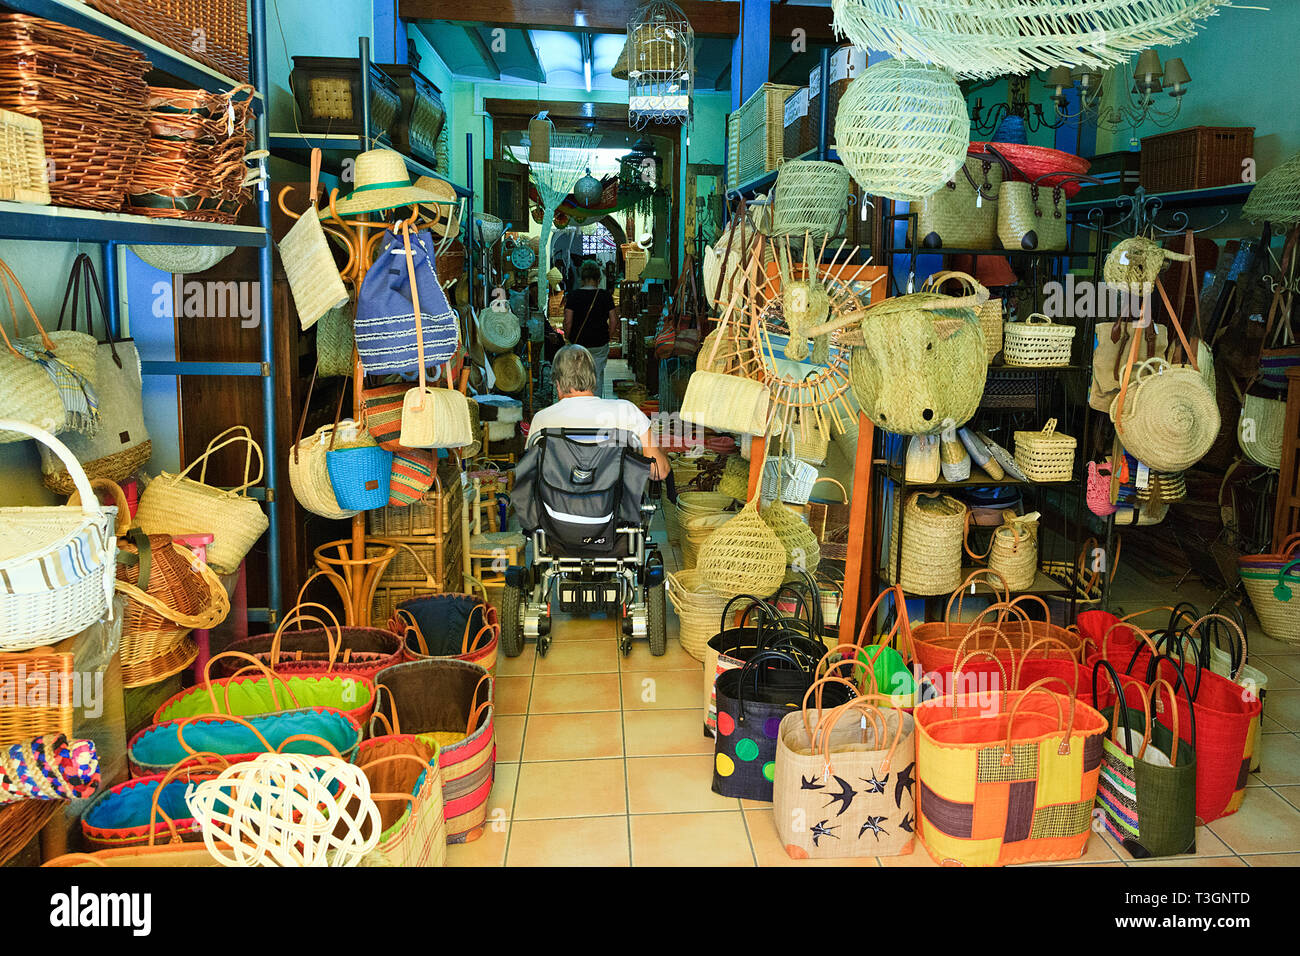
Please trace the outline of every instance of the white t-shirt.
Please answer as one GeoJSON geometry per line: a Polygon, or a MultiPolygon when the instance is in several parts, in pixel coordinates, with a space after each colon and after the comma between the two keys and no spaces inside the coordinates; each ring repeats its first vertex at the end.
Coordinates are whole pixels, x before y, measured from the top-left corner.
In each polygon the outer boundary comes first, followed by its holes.
{"type": "Polygon", "coordinates": [[[639,440],[650,427],[650,419],[635,405],[623,399],[604,399],[593,396],[571,396],[535,413],[530,426],[528,444],[532,444],[543,429],[578,428],[619,429],[629,431],[639,440]]]}

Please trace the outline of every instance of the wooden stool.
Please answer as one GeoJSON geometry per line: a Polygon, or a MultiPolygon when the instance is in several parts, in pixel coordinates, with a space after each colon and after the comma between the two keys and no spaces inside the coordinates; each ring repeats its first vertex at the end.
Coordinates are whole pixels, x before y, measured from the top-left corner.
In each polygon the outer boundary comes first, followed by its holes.
{"type": "Polygon", "coordinates": [[[481,581],[485,589],[505,588],[505,567],[518,565],[525,543],[524,535],[518,531],[474,533],[470,538],[469,551],[471,575],[481,581]]]}

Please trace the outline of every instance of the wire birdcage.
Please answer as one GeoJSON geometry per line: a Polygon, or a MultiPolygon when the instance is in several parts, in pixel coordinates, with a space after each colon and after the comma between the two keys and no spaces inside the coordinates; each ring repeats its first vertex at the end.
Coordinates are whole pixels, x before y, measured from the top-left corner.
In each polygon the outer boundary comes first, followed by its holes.
{"type": "Polygon", "coordinates": [[[627,27],[629,125],[639,130],[653,123],[687,123],[691,117],[694,73],[694,32],[682,9],[668,0],[652,0],[640,6],[627,27]]]}
{"type": "Polygon", "coordinates": [[[896,56],[946,67],[961,77],[994,77],[1006,74],[1020,74],[1062,66],[1110,67],[1126,61],[1132,54],[1156,45],[1171,45],[1192,37],[1201,19],[1214,14],[1227,0],[1037,0],[1033,4],[1015,0],[832,0],[833,27],[859,48],[893,52],[896,56]]]}

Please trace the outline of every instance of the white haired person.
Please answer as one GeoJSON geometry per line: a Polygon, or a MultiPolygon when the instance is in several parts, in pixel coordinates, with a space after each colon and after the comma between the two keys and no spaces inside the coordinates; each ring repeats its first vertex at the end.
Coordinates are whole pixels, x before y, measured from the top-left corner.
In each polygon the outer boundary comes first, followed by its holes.
{"type": "Polygon", "coordinates": [[[600,288],[603,272],[594,260],[583,261],[579,271],[580,287],[568,293],[564,305],[564,334],[566,342],[585,347],[593,356],[596,372],[595,396],[602,396],[604,392],[604,375],[611,341],[618,337],[619,320],[617,307],[610,292],[600,288]]]}
{"type": "Polygon", "coordinates": [[[537,412],[531,422],[528,441],[530,446],[544,429],[585,428],[626,430],[640,440],[642,455],[652,459],[651,478],[661,481],[670,475],[669,461],[664,451],[655,445],[648,417],[635,405],[625,400],[600,398],[596,393],[598,381],[595,361],[590,351],[582,346],[569,344],[559,349],[552,360],[552,377],[559,400],[554,404],[537,412]]]}

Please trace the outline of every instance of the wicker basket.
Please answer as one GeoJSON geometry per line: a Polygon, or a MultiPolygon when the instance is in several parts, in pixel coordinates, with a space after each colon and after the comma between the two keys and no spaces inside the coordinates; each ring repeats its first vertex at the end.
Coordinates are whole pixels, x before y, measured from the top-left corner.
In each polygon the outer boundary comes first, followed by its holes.
{"type": "Polygon", "coordinates": [[[385,64],[380,68],[395,82],[400,102],[397,119],[389,131],[389,137],[395,149],[405,154],[417,154],[427,160],[436,162],[438,141],[446,122],[446,110],[440,94],[430,81],[413,67],[406,64],[385,64]]]}
{"type": "Polygon", "coordinates": [[[497,387],[504,392],[518,392],[523,389],[527,381],[527,375],[520,357],[511,352],[497,356],[492,363],[492,369],[496,379],[497,387]]]}
{"type": "MultiPolygon", "coordinates": [[[[956,499],[938,492],[928,493],[919,492],[910,496],[903,508],[901,542],[901,565],[898,582],[906,593],[929,596],[950,593],[961,586],[963,541],[968,511],[967,506],[956,499]]],[[[892,537],[897,555],[898,522],[896,517],[892,537]]],[[[888,575],[892,581],[894,563],[891,559],[888,575]]]]}
{"type": "Polygon", "coordinates": [[[1300,561],[1292,560],[1279,570],[1265,569],[1243,563],[1240,568],[1241,579],[1262,628],[1269,637],[1293,645],[1300,645],[1300,561]]]}
{"type": "Polygon", "coordinates": [[[1072,479],[1076,442],[1075,438],[1056,432],[1057,419],[1051,418],[1041,431],[1014,431],[1014,455],[1016,464],[1030,481],[1045,482],[1068,481],[1072,479]]]}
{"type": "Polygon", "coordinates": [[[240,82],[247,82],[249,62],[247,4],[238,0],[88,0],[89,5],[170,48],[240,82]]]}
{"type": "Polygon", "coordinates": [[[48,184],[53,204],[116,212],[121,208],[132,175],[148,141],[145,74],[150,66],[143,55],[127,47],[51,21],[19,14],[0,14],[0,75],[7,79],[0,87],[0,106],[41,121],[46,160],[54,172],[48,184]]]}
{"type": "Polygon", "coordinates": [[[1037,523],[1038,513],[1021,517],[1008,510],[1004,514],[1004,524],[994,530],[988,558],[988,568],[1001,574],[1008,589],[1012,591],[1021,591],[1032,587],[1036,579],[1038,567],[1037,523]]]}
{"type": "Polygon", "coordinates": [[[793,160],[782,164],[773,191],[772,205],[773,235],[809,235],[819,238],[841,234],[844,225],[850,182],[848,171],[838,163],[793,160]]]}
{"type": "MultiPolygon", "coordinates": [[[[357,58],[335,57],[295,56],[289,84],[294,93],[298,112],[298,128],[304,132],[344,134],[361,134],[361,87],[360,62],[357,58]]],[[[397,122],[401,100],[397,83],[371,62],[370,67],[370,136],[377,137],[385,133],[397,122]]]]}
{"type": "Polygon", "coordinates": [[[648,263],[650,256],[649,251],[634,243],[626,243],[620,246],[624,260],[625,280],[630,281],[635,281],[639,279],[643,270],[648,263]]]}
{"type": "Polygon", "coordinates": [[[793,159],[812,149],[815,145],[812,130],[815,119],[809,108],[810,104],[809,89],[805,86],[786,99],[784,106],[783,133],[783,154],[788,159],[793,159]]]}
{"type": "Polygon", "coordinates": [[[42,125],[38,119],[7,110],[0,110],[0,200],[45,204],[50,204],[49,173],[46,163],[42,125]]]}
{"type": "Polygon", "coordinates": [[[140,564],[119,565],[117,589],[128,597],[120,653],[123,664],[140,665],[173,653],[192,629],[210,629],[224,620],[231,608],[224,586],[214,572],[187,549],[173,543],[166,535],[120,539],[119,550],[125,554],[138,554],[142,538],[152,553],[150,573],[146,591],[139,587],[140,564]]]}
{"type": "Polygon", "coordinates": [[[756,498],[748,502],[742,510],[711,535],[701,548],[697,567],[712,587],[728,599],[744,594],[769,595],[779,587],[783,580],[786,567],[786,552],[781,542],[759,515],[756,498]]]}
{"type": "Polygon", "coordinates": [[[737,120],[738,157],[737,168],[738,184],[747,182],[777,168],[784,156],[784,117],[786,100],[799,90],[796,86],[771,83],[763,83],[736,112],[737,120]]]}
{"type": "MultiPolygon", "coordinates": [[[[0,654],[0,685],[15,689],[29,687],[40,688],[41,696],[32,695],[30,699],[11,700],[8,705],[0,708],[0,747],[24,743],[47,734],[73,735],[75,702],[71,694],[73,675],[73,654],[34,651],[14,654],[0,654]]],[[[720,618],[721,606],[714,616],[714,624],[720,618]]]]}
{"type": "Polygon", "coordinates": [[[696,567],[700,550],[712,535],[734,517],[733,513],[720,511],[702,514],[688,514],[678,511],[682,529],[681,546],[683,568],[692,569],[696,567]]]}
{"type": "Polygon", "coordinates": [[[1200,189],[1235,184],[1241,181],[1243,160],[1253,157],[1254,127],[1223,127],[1197,126],[1147,137],[1141,139],[1140,184],[1147,193],[1200,189]]]}
{"type": "Polygon", "coordinates": [[[679,640],[683,649],[697,660],[704,661],[708,640],[718,633],[719,622],[727,601],[707,584],[698,570],[686,569],[667,574],[667,595],[679,618],[679,640]]]}
{"type": "MultiPolygon", "coordinates": [[[[367,512],[367,532],[372,536],[395,538],[420,538],[428,542],[436,541],[456,530],[455,538],[459,536],[463,487],[459,469],[451,458],[442,460],[435,474],[432,486],[420,499],[406,507],[387,506],[367,512]]],[[[393,564],[400,566],[405,559],[400,551],[393,559],[393,564]]]]}
{"type": "MultiPolygon", "coordinates": [[[[1001,299],[990,298],[982,303],[974,306],[975,312],[984,335],[986,356],[990,364],[1002,349],[1003,341],[1003,304],[1001,299]]],[[[941,271],[931,275],[921,287],[921,291],[939,292],[946,281],[952,279],[961,281],[966,291],[977,292],[985,288],[967,273],[951,271],[941,271]]]]}
{"type": "Polygon", "coordinates": [[[1004,325],[1003,348],[1005,365],[1021,367],[1061,367],[1070,365],[1075,326],[1055,324],[1049,317],[1040,313],[1033,313],[1023,322],[1008,322],[1004,325]]]}
{"type": "Polygon", "coordinates": [[[485,349],[494,353],[503,353],[511,351],[519,342],[521,335],[520,319],[510,310],[499,311],[490,307],[479,311],[478,316],[479,337],[485,349]]]}

